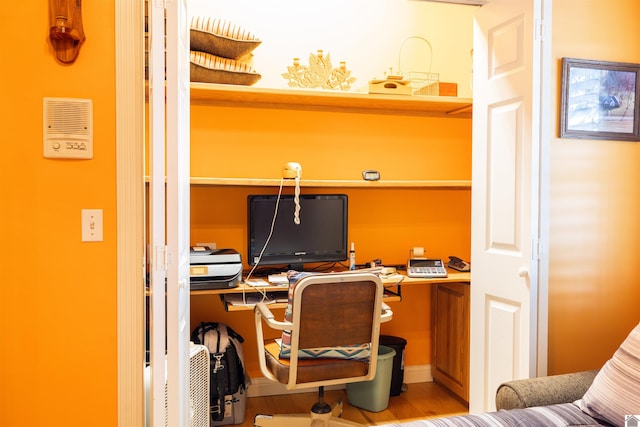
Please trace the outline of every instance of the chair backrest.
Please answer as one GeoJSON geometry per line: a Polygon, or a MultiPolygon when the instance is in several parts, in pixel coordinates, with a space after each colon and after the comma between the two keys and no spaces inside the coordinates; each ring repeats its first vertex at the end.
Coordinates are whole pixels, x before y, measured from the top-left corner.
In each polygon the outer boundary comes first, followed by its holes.
{"type": "Polygon", "coordinates": [[[254,316],[260,366],[261,371],[266,378],[283,383],[287,389],[305,388],[371,380],[375,376],[379,344],[380,324],[392,319],[393,313],[382,301],[384,290],[381,279],[371,272],[334,273],[314,274],[302,277],[290,287],[290,303],[283,321],[277,320],[265,303],[258,303],[254,310],[254,316]],[[263,328],[263,323],[270,328],[282,332],[281,348],[273,341],[266,343],[263,328]]]}
{"type": "Polygon", "coordinates": [[[379,321],[381,302],[382,285],[377,277],[373,275],[362,276],[354,274],[308,276],[301,279],[294,290],[293,303],[292,323],[297,326],[299,343],[298,348],[333,347],[376,342],[379,334],[379,321]]]}
{"type": "Polygon", "coordinates": [[[327,347],[344,347],[362,344],[369,344],[370,354],[367,373],[354,375],[350,378],[335,379],[327,382],[333,384],[374,379],[379,342],[383,286],[379,277],[371,273],[347,272],[349,273],[333,273],[305,276],[298,281],[293,292],[291,324],[291,373],[289,387],[296,381],[298,361],[298,349],[309,349],[327,347]]]}

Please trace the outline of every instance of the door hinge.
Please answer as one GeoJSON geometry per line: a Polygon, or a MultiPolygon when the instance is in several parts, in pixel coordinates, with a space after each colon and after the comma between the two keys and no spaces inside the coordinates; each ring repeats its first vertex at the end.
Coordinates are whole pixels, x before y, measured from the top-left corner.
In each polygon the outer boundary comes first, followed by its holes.
{"type": "Polygon", "coordinates": [[[537,41],[543,41],[544,29],[544,21],[540,19],[536,19],[535,21],[534,30],[534,40],[537,41]]]}
{"type": "Polygon", "coordinates": [[[532,260],[539,260],[543,257],[545,250],[544,244],[538,239],[536,238],[532,240],[532,247],[531,256],[532,260]]]}
{"type": "Polygon", "coordinates": [[[157,271],[167,271],[168,267],[168,248],[165,244],[164,246],[155,246],[153,252],[152,260],[151,265],[152,270],[157,271]]]}

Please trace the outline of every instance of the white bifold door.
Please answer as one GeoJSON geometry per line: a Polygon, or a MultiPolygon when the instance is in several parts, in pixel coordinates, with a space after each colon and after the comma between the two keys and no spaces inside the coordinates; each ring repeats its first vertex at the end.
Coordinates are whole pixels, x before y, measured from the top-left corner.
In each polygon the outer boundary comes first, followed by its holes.
{"type": "Polygon", "coordinates": [[[544,221],[544,203],[541,208],[541,184],[544,180],[544,142],[550,136],[541,117],[544,102],[542,75],[548,75],[542,64],[550,65],[543,56],[546,28],[543,16],[545,0],[492,0],[477,10],[474,31],[474,75],[472,204],[472,234],[470,380],[470,412],[480,412],[495,409],[495,393],[500,383],[511,379],[535,376],[538,371],[538,351],[540,340],[546,349],[546,330],[539,330],[539,286],[546,286],[545,262],[541,261],[546,240],[540,226],[544,221]]]}
{"type": "Polygon", "coordinates": [[[190,323],[189,290],[190,191],[189,178],[190,133],[189,38],[187,0],[179,0],[169,2],[150,0],[148,4],[150,53],[149,58],[149,171],[150,178],[149,199],[150,316],[151,338],[150,354],[151,362],[151,398],[149,416],[151,427],[189,426],[188,384],[190,323]]]}

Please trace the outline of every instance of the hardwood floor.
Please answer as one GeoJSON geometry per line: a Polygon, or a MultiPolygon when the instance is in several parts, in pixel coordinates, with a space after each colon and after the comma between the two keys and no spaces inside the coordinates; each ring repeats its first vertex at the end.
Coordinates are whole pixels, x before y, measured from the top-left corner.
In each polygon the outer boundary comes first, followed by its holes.
{"type": "MultiPolygon", "coordinates": [[[[407,389],[398,396],[389,397],[389,406],[384,410],[376,413],[357,408],[348,404],[346,389],[325,391],[325,401],[331,404],[341,398],[344,402],[342,418],[359,423],[365,426],[373,426],[402,421],[431,418],[447,415],[462,414],[468,413],[468,406],[443,387],[433,382],[408,384],[407,389]]],[[[245,420],[241,427],[252,427],[255,414],[307,413],[317,398],[317,393],[307,393],[248,398],[246,406],[245,420]]]]}

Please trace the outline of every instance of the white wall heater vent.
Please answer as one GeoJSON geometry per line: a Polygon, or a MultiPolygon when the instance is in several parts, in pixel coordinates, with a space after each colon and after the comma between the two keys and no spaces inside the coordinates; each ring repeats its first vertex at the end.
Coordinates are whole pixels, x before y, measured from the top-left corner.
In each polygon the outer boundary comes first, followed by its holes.
{"type": "MultiPolygon", "coordinates": [[[[189,406],[188,410],[189,418],[189,427],[210,427],[210,403],[209,399],[210,375],[210,360],[209,351],[207,347],[203,345],[198,345],[191,343],[190,350],[189,383],[189,406]]],[[[146,366],[145,373],[146,427],[150,427],[150,406],[151,392],[150,388],[151,374],[150,367],[146,366]]],[[[166,427],[169,427],[167,413],[167,387],[165,383],[164,398],[165,396],[165,405],[163,413],[164,419],[162,424],[166,427]]]]}

